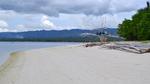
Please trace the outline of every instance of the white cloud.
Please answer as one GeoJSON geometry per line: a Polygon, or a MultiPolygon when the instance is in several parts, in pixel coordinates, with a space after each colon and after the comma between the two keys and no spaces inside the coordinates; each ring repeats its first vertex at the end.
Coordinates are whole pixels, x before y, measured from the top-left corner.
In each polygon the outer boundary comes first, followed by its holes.
{"type": "Polygon", "coordinates": [[[14,29],[18,32],[19,31],[20,32],[24,31],[28,31],[26,27],[24,26],[26,25],[20,24],[16,25],[16,27],[14,29]]]}
{"type": "Polygon", "coordinates": [[[8,25],[5,21],[1,20],[0,21],[0,32],[8,32],[9,31],[8,26],[8,25]]]}
{"type": "Polygon", "coordinates": [[[131,12],[127,12],[112,14],[105,14],[101,16],[92,16],[94,15],[86,16],[82,17],[82,25],[81,23],[83,29],[84,28],[91,29],[105,27],[114,28],[118,28],[118,24],[122,23],[122,22],[125,18],[130,19],[131,19],[132,15],[133,15],[137,12],[133,11],[131,12]]]}
{"type": "Polygon", "coordinates": [[[19,29],[25,28],[25,26],[21,24],[20,24],[15,27],[17,28],[21,28],[19,29]]]}
{"type": "Polygon", "coordinates": [[[0,20],[0,28],[7,28],[8,26],[7,22],[6,22],[2,20],[0,20]]]}
{"type": "Polygon", "coordinates": [[[0,32],[18,32],[18,30],[14,28],[14,29],[11,28],[6,21],[2,20],[0,20],[0,32]]]}
{"type": "Polygon", "coordinates": [[[54,26],[54,24],[48,20],[46,20],[42,22],[43,26],[47,28],[53,28],[54,26]]]}
{"type": "Polygon", "coordinates": [[[5,11],[7,10],[0,10],[0,20],[7,20],[12,19],[18,14],[16,12],[9,10],[5,11]]]}
{"type": "Polygon", "coordinates": [[[49,17],[45,15],[44,14],[41,18],[41,21],[44,21],[49,19],[49,17]]]}
{"type": "Polygon", "coordinates": [[[9,32],[9,29],[4,28],[0,28],[0,32],[9,32]]]}
{"type": "Polygon", "coordinates": [[[44,15],[41,19],[41,24],[42,22],[41,26],[47,28],[54,28],[55,27],[53,23],[49,20],[49,17],[44,15]]]}
{"type": "Polygon", "coordinates": [[[46,30],[50,30],[54,29],[56,30],[69,29],[73,29],[77,28],[82,29],[89,29],[98,28],[102,26],[101,24],[102,24],[104,17],[106,18],[106,22],[105,26],[108,27],[115,27],[125,19],[123,18],[131,18],[131,16],[135,13],[137,9],[142,8],[146,6],[146,1],[148,0],[73,0],[75,1],[69,0],[0,0],[0,31],[25,31],[46,30]],[[55,17],[55,16],[59,16],[60,17],[55,17]]]}

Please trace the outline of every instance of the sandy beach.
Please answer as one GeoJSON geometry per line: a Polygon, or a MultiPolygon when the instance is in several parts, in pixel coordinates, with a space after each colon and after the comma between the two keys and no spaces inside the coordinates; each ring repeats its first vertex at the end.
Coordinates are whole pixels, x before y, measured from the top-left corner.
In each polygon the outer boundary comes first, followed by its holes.
{"type": "Polygon", "coordinates": [[[58,47],[39,49],[32,50],[20,52],[12,53],[11,56],[7,62],[0,67],[0,84],[150,84],[150,53],[140,54],[131,53],[115,50],[106,49],[98,47],[90,47],[86,48],[82,46],[67,46],[63,47],[58,47]]]}

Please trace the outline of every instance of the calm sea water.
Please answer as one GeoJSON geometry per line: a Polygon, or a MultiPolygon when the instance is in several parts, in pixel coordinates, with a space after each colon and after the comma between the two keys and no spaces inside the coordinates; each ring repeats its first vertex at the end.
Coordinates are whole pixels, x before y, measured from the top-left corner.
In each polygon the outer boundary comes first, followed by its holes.
{"type": "Polygon", "coordinates": [[[71,45],[78,44],[80,43],[68,42],[0,42],[0,64],[1,64],[6,61],[9,56],[10,53],[17,51],[22,51],[31,49],[42,48],[51,47],[60,46],[71,45]]]}

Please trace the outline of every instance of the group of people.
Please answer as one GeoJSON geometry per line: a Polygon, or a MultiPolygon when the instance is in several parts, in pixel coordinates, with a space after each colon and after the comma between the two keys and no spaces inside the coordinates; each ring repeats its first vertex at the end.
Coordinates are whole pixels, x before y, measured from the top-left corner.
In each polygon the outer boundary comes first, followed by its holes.
{"type": "Polygon", "coordinates": [[[104,31],[99,31],[101,32],[97,32],[96,35],[98,35],[100,39],[100,42],[105,43],[103,42],[107,42],[108,38],[107,37],[108,33],[104,31]]]}

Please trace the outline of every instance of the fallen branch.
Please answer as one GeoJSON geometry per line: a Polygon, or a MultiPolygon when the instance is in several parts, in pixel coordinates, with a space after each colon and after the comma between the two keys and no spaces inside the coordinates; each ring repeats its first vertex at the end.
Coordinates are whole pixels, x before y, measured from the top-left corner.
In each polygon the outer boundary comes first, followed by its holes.
{"type": "Polygon", "coordinates": [[[127,43],[129,44],[125,43],[127,44],[123,43],[122,44],[120,43],[112,43],[104,42],[106,43],[100,42],[96,43],[89,43],[83,46],[87,47],[100,46],[104,48],[112,49],[117,50],[129,52],[134,53],[141,54],[150,52],[150,45],[136,44],[137,43],[133,44],[135,43],[131,44],[127,43]]]}
{"type": "Polygon", "coordinates": [[[111,44],[109,45],[105,45],[105,48],[114,49],[124,51],[135,53],[142,54],[142,53],[146,53],[150,52],[150,47],[145,47],[141,45],[136,46],[138,45],[123,44],[111,44]]]}
{"type": "Polygon", "coordinates": [[[89,43],[83,46],[87,47],[100,46],[104,44],[107,44],[105,43],[100,42],[96,43],[89,43]]]}

